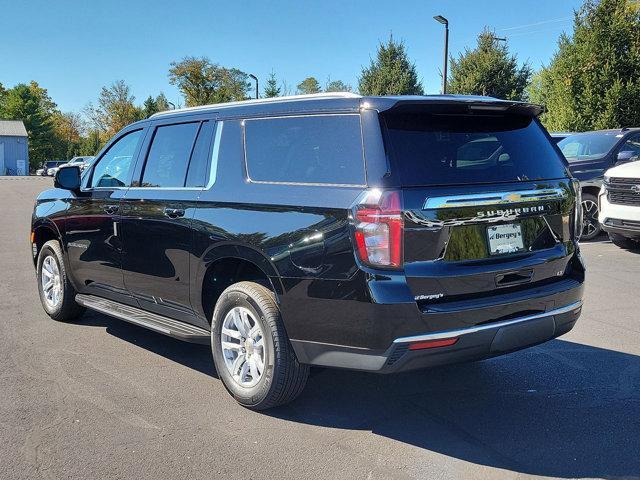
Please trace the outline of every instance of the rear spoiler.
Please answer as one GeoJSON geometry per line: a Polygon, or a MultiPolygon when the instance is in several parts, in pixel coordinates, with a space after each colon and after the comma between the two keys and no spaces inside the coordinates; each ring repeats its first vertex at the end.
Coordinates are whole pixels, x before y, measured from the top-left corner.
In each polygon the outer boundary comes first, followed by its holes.
{"type": "Polygon", "coordinates": [[[541,105],[523,102],[494,99],[490,99],[487,97],[471,97],[458,96],[449,99],[447,96],[434,96],[433,98],[415,97],[409,97],[398,100],[392,104],[383,106],[378,110],[388,112],[397,110],[409,112],[419,110],[427,110],[433,113],[452,114],[450,113],[467,114],[482,113],[487,114],[510,113],[536,117],[545,112],[545,107],[541,105]]]}

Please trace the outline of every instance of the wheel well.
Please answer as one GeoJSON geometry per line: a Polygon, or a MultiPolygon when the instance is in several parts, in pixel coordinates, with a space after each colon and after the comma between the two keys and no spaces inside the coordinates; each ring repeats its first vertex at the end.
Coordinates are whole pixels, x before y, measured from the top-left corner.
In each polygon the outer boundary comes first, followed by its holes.
{"type": "Polygon", "coordinates": [[[37,257],[42,247],[47,241],[54,240],[58,240],[58,236],[56,232],[52,228],[45,226],[41,226],[34,231],[34,240],[33,240],[36,245],[36,253],[34,257],[34,263],[37,262],[37,257]]]}
{"type": "Polygon", "coordinates": [[[216,261],[208,267],[203,280],[202,297],[202,306],[207,319],[211,322],[214,307],[220,295],[226,288],[235,283],[242,281],[252,281],[260,284],[273,291],[273,286],[268,276],[258,266],[251,262],[240,258],[224,258],[216,261]]]}
{"type": "Polygon", "coordinates": [[[590,194],[596,197],[597,199],[600,189],[597,187],[593,186],[590,186],[582,188],[582,192],[583,194],[586,193],[590,194]]]}

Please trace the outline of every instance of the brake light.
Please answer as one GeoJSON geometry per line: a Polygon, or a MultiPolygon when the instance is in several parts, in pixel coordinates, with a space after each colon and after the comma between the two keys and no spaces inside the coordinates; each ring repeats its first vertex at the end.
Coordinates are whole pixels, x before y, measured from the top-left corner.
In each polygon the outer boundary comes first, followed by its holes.
{"type": "Polygon", "coordinates": [[[355,240],[358,255],[361,261],[372,266],[390,268],[400,268],[402,264],[403,224],[400,191],[384,191],[373,189],[365,192],[357,202],[354,210],[355,240]]]}

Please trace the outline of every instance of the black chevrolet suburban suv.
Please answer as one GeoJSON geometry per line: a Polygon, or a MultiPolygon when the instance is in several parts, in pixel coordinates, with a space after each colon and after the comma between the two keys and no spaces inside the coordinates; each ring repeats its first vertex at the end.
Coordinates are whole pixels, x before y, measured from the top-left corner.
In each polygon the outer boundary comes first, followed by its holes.
{"type": "Polygon", "coordinates": [[[241,405],[262,410],[291,400],[303,390],[311,365],[388,373],[490,357],[544,342],[570,331],[581,312],[585,271],[577,242],[581,226],[579,188],[569,175],[566,162],[537,118],[540,106],[484,97],[446,96],[363,97],[352,94],[321,94],[190,108],[161,113],[126,127],[109,142],[82,176],[76,167],[59,170],[54,187],[38,196],[33,214],[31,244],[43,308],[54,320],[73,321],[88,308],[188,342],[210,343],[219,379],[241,405]]]}

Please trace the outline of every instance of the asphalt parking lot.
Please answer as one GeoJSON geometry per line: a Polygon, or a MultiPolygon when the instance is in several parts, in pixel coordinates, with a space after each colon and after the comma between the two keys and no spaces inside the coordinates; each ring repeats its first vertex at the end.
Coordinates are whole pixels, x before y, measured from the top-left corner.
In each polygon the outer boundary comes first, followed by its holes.
{"type": "Polygon", "coordinates": [[[28,242],[30,216],[34,197],[53,182],[48,178],[0,179],[0,479],[63,478],[191,478],[436,479],[542,477],[640,478],[640,254],[621,250],[603,239],[582,245],[589,269],[583,315],[574,330],[564,337],[531,349],[481,362],[395,376],[385,376],[325,369],[315,372],[302,396],[289,406],[258,414],[238,406],[216,377],[208,347],[181,342],[96,313],[88,313],[79,325],[52,322],[40,307],[28,242]]]}

